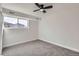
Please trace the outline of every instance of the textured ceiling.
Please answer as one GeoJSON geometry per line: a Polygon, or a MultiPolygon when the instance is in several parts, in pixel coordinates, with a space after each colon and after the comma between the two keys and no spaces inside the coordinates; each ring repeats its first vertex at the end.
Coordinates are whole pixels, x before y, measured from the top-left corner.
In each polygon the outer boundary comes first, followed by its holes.
{"type": "MultiPolygon", "coordinates": [[[[33,15],[38,17],[42,17],[40,16],[45,15],[43,13],[39,11],[35,12],[32,11],[38,9],[37,5],[36,7],[34,3],[4,3],[1,5],[5,8],[11,9],[12,10],[17,11],[28,14],[33,15]]],[[[51,3],[43,3],[45,6],[53,4],[51,3]]],[[[49,10],[46,11],[49,12],[49,10]]]]}

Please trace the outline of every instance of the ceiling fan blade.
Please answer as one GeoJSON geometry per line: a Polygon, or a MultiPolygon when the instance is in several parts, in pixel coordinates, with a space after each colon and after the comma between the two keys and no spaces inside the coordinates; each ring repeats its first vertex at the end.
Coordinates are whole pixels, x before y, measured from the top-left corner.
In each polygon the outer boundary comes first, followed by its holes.
{"type": "Polygon", "coordinates": [[[36,9],[38,10],[34,10],[33,12],[39,11],[41,9],[36,9]]]}
{"type": "Polygon", "coordinates": [[[43,13],[46,13],[46,10],[43,10],[43,13]]]}
{"type": "Polygon", "coordinates": [[[36,6],[40,8],[41,6],[37,3],[35,3],[36,6]]]}
{"type": "Polygon", "coordinates": [[[43,8],[45,9],[49,9],[53,7],[52,5],[51,6],[47,6],[43,8]]]}
{"type": "Polygon", "coordinates": [[[43,9],[44,7],[43,3],[41,6],[40,4],[40,8],[43,9]]]}

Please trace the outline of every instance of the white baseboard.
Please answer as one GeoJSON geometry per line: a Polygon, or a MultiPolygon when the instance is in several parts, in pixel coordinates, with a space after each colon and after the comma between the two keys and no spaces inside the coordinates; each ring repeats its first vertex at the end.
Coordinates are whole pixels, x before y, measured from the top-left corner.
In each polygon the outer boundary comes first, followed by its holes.
{"type": "MultiPolygon", "coordinates": [[[[68,47],[68,46],[57,43],[46,40],[42,40],[44,41],[55,45],[68,49],[76,52],[79,52],[79,50],[71,47],[68,47]]],[[[40,38],[40,40],[41,40],[41,39],[40,38]]]]}
{"type": "Polygon", "coordinates": [[[33,39],[33,40],[24,41],[18,42],[12,43],[14,44],[9,44],[3,45],[3,48],[12,46],[24,43],[35,40],[37,39],[33,39]]]}
{"type": "MultiPolygon", "coordinates": [[[[71,47],[69,47],[65,45],[64,45],[54,42],[46,40],[39,39],[37,40],[41,40],[52,44],[65,48],[66,48],[73,51],[78,52],[79,52],[79,50],[71,47]]],[[[34,40],[29,40],[29,41],[17,42],[13,44],[5,45],[4,44],[3,48],[8,47],[19,44],[31,41],[32,41],[34,40]]],[[[33,39],[36,40],[38,39],[33,39]]]]}

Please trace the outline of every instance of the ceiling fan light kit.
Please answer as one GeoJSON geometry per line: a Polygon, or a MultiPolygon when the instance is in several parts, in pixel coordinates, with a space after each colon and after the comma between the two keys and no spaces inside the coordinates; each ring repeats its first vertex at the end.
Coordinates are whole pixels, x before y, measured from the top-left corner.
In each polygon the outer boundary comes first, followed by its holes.
{"type": "Polygon", "coordinates": [[[43,10],[44,9],[40,9],[41,13],[43,10]]]}

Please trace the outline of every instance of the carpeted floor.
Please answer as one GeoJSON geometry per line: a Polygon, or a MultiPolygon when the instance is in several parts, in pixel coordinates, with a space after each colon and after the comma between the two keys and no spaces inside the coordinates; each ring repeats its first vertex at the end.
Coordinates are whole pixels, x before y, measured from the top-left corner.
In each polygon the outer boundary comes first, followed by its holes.
{"type": "Polygon", "coordinates": [[[14,46],[3,48],[3,55],[6,56],[79,56],[79,53],[73,51],[60,47],[53,44],[48,43],[40,40],[35,40],[33,41],[21,44],[16,45],[14,46]]]}

